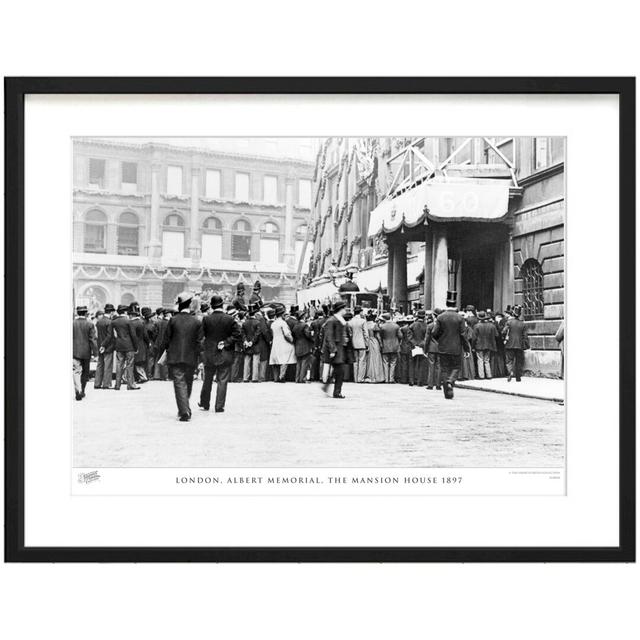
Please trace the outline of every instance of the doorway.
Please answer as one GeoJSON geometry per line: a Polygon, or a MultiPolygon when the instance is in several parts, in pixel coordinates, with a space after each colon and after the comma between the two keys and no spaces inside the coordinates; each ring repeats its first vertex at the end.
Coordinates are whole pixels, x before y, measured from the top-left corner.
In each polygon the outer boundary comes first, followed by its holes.
{"type": "Polygon", "coordinates": [[[482,309],[494,308],[494,277],[496,245],[485,246],[466,251],[461,259],[461,309],[468,305],[473,305],[477,310],[482,309]]]}

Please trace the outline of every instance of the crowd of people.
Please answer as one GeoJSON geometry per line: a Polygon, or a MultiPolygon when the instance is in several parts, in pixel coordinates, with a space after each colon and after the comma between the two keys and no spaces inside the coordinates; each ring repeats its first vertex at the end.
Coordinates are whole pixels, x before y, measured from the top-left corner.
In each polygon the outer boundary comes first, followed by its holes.
{"type": "Polygon", "coordinates": [[[226,303],[216,294],[206,300],[193,292],[183,291],[172,308],[141,308],[137,302],[115,308],[110,303],[90,317],[86,307],[77,307],[73,327],[73,374],[76,400],[83,400],[89,382],[91,357],[96,359],[93,387],[97,390],[120,389],[124,381],[128,390],[139,390],[140,385],[152,380],[173,380],[179,419],[187,422],[191,417],[189,399],[194,378],[203,377],[199,408],[208,411],[213,382],[217,381],[215,412],[224,411],[228,383],[291,382],[301,384],[319,381],[327,394],[333,381],[333,398],[344,399],[343,382],[401,384],[440,390],[451,400],[456,380],[507,376],[509,380],[521,381],[525,349],[529,348],[526,326],[518,306],[509,307],[504,313],[472,308],[417,309],[412,316],[356,306],[352,311],[343,296],[337,294],[335,300],[302,308],[263,301],[259,280],[246,300],[244,284],[238,284],[235,297],[226,303]]]}

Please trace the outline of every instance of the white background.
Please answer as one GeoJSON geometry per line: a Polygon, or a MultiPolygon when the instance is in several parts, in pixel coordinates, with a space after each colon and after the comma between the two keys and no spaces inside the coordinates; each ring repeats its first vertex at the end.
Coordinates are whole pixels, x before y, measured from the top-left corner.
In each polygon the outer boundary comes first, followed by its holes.
{"type": "MultiPolygon", "coordinates": [[[[213,637],[228,638],[411,638],[415,637],[478,638],[579,638],[630,637],[637,628],[638,566],[579,565],[519,566],[484,565],[182,566],[13,565],[0,568],[3,629],[13,638],[213,637]]],[[[93,11],[84,3],[14,3],[2,13],[1,57],[4,75],[632,75],[638,73],[636,23],[624,2],[583,4],[578,17],[574,5],[543,1],[517,9],[513,2],[493,2],[491,12],[480,2],[390,4],[325,2],[303,10],[299,2],[240,3],[232,16],[230,3],[220,6],[185,1],[178,4],[112,2],[93,11]]],[[[602,291],[602,303],[608,304],[608,292],[602,291]]]]}

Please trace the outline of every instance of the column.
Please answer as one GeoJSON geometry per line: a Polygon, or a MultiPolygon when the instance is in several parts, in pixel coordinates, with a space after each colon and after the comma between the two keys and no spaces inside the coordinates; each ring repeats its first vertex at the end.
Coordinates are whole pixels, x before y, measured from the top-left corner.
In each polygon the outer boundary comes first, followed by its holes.
{"type": "Polygon", "coordinates": [[[408,304],[407,300],[408,296],[407,291],[407,246],[406,242],[401,240],[395,247],[394,254],[393,281],[393,290],[397,308],[402,306],[403,312],[406,313],[408,304]]]}
{"type": "Polygon", "coordinates": [[[190,240],[188,248],[188,253],[193,263],[199,263],[201,249],[200,245],[199,236],[200,232],[199,227],[199,190],[200,168],[192,165],[191,170],[190,222],[190,240]]]}
{"type": "Polygon", "coordinates": [[[111,220],[109,220],[106,226],[106,253],[111,255],[118,254],[118,243],[117,234],[118,232],[117,223],[111,220]]]}
{"type": "Polygon", "coordinates": [[[433,309],[433,286],[432,282],[433,268],[433,235],[429,226],[425,227],[424,269],[424,289],[423,293],[424,297],[424,310],[433,309]]]}
{"type": "Polygon", "coordinates": [[[434,307],[445,308],[448,288],[448,247],[446,231],[446,227],[433,227],[433,262],[432,285],[432,303],[434,307]]]}
{"type": "Polygon", "coordinates": [[[293,212],[294,204],[293,181],[293,177],[288,177],[286,181],[285,188],[285,243],[283,253],[284,262],[290,269],[294,270],[295,252],[293,241],[293,212]]]}
{"type": "Polygon", "coordinates": [[[149,226],[149,243],[147,247],[147,255],[154,261],[159,261],[161,254],[161,243],[159,237],[159,229],[160,225],[159,216],[160,201],[159,186],[159,176],[161,165],[156,162],[152,162],[151,171],[151,208],[149,226]]]}
{"type": "Polygon", "coordinates": [[[514,304],[514,264],[513,241],[512,233],[509,233],[508,238],[505,243],[503,249],[504,252],[502,286],[502,298],[500,306],[502,311],[507,305],[514,304]]]}
{"type": "Polygon", "coordinates": [[[387,265],[387,294],[391,300],[394,298],[394,292],[393,288],[394,282],[394,265],[395,261],[394,257],[395,251],[395,246],[389,241],[389,237],[387,235],[387,246],[388,250],[387,265]]]}

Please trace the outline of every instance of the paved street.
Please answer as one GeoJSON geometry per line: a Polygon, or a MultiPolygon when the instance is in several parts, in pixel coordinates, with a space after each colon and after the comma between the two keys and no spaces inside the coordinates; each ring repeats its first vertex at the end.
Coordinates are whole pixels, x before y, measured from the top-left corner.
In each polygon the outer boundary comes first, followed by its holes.
{"type": "Polygon", "coordinates": [[[564,408],[553,402],[457,388],[454,401],[445,400],[441,392],[399,385],[344,384],[345,400],[335,400],[323,394],[319,384],[230,384],[225,413],[201,412],[197,406],[201,383],[195,382],[192,398],[193,420],[189,423],[177,422],[172,383],[155,381],[143,385],[141,391],[96,391],[89,385],[86,400],[74,403],[74,465],[80,467],[360,467],[385,466],[430,467],[540,467],[564,464],[564,408]]]}

